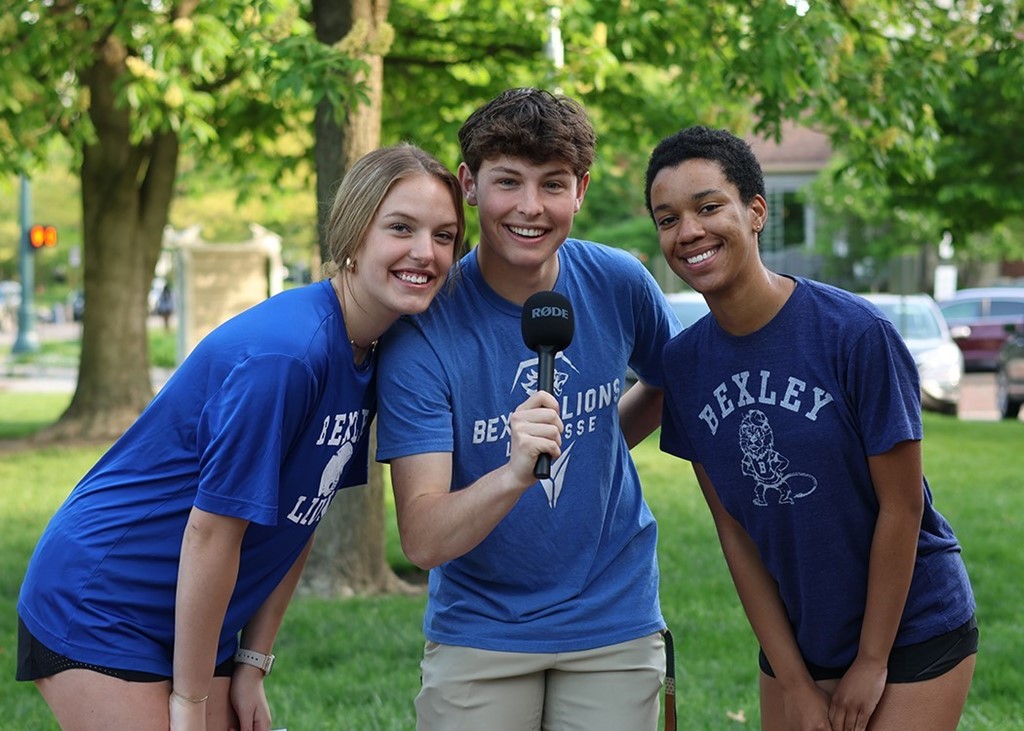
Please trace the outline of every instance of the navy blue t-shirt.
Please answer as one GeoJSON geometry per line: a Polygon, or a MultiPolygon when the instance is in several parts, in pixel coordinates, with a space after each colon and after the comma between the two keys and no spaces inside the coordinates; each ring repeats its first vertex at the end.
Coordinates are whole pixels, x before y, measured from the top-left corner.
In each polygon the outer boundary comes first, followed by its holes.
{"type": "MultiPolygon", "coordinates": [[[[803,656],[814,664],[830,667],[848,666],[856,656],[867,596],[868,560],[879,507],[868,468],[868,457],[883,454],[902,441],[922,439],[918,373],[912,357],[890,322],[872,305],[854,294],[799,277],[795,290],[780,312],[759,331],[743,337],[730,336],[709,314],[676,337],[664,348],[665,400],[661,449],[704,466],[724,507],[752,537],[767,568],[776,581],[803,656]]],[[[923,641],[958,627],[973,615],[974,601],[958,543],[947,521],[934,509],[927,481],[922,483],[925,505],[913,578],[895,647],[923,641]]]]}

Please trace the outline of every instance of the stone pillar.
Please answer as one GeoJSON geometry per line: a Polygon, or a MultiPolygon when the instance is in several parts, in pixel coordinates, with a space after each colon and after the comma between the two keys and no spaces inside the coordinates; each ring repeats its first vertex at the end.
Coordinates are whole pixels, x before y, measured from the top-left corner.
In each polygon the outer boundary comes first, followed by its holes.
{"type": "Polygon", "coordinates": [[[251,224],[253,238],[248,241],[233,243],[209,243],[200,239],[200,227],[195,227],[179,232],[169,230],[165,237],[165,246],[174,252],[176,273],[174,283],[178,313],[178,361],[183,360],[202,338],[223,322],[282,290],[284,270],[281,257],[281,237],[256,224],[251,224]]]}

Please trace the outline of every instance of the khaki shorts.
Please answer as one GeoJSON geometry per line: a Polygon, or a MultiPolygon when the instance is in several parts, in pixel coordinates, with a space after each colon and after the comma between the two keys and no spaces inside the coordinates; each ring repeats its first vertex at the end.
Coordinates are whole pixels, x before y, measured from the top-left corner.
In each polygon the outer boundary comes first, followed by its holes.
{"type": "Polygon", "coordinates": [[[498,652],[427,642],[422,663],[422,688],[415,701],[419,731],[655,731],[659,718],[659,696],[666,674],[665,642],[661,632],[634,640],[591,650],[563,653],[520,653],[498,652]]]}

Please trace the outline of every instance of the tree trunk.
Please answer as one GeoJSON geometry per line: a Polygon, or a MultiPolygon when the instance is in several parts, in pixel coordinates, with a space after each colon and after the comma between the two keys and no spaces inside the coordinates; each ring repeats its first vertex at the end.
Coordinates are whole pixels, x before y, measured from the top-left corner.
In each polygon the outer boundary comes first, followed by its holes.
{"type": "MultiPolygon", "coordinates": [[[[371,465],[368,485],[339,491],[321,524],[298,591],[305,594],[333,597],[412,590],[388,566],[385,553],[385,519],[383,468],[372,459],[376,443],[374,431],[371,435],[371,465]]],[[[318,211],[321,261],[329,258],[324,234],[327,217],[337,185],[350,165],[363,155],[380,145],[380,133],[383,63],[381,55],[367,55],[364,59],[370,67],[364,79],[370,102],[348,110],[343,122],[339,123],[329,105],[324,101],[317,107],[315,120],[318,211]]],[[[339,3],[328,0],[313,0],[313,15],[317,36],[321,42],[332,44],[344,37],[360,20],[367,24],[371,39],[386,20],[390,0],[351,0],[339,3]]]]}
{"type": "Polygon", "coordinates": [[[146,325],[148,292],[162,244],[163,231],[168,219],[178,159],[178,139],[174,133],[161,133],[139,143],[131,143],[131,110],[115,104],[117,78],[125,72],[123,47],[112,37],[97,53],[93,65],[80,74],[91,96],[89,114],[96,132],[96,141],[84,148],[80,174],[82,187],[85,311],[83,321],[81,357],[76,390],[71,403],[58,422],[37,434],[37,441],[63,441],[69,439],[111,440],[117,438],[134,420],[152,398],[146,325]]]}

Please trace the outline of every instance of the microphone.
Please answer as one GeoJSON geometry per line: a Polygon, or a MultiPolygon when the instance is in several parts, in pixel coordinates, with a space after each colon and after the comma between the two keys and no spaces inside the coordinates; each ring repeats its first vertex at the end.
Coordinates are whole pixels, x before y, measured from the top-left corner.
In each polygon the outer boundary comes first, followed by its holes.
{"type": "MultiPolygon", "coordinates": [[[[522,315],[522,334],[526,346],[538,354],[538,389],[554,394],[554,362],[556,353],[565,349],[571,343],[574,332],[574,317],[571,304],[565,296],[553,291],[542,291],[533,294],[524,303],[522,315]]],[[[550,478],[551,454],[543,453],[538,456],[534,470],[534,476],[538,478],[550,478]]]]}

